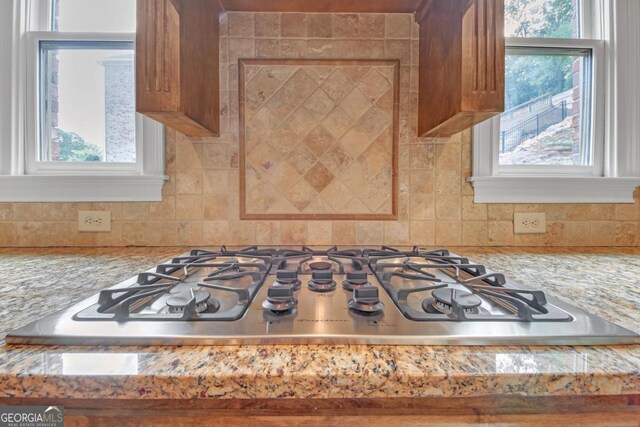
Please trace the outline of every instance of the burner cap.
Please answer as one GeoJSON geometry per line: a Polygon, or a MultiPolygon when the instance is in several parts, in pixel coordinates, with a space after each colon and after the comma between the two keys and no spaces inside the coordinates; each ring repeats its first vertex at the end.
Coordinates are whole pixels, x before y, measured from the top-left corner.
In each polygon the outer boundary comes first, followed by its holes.
{"type": "Polygon", "coordinates": [[[314,271],[318,271],[331,270],[332,266],[333,265],[329,262],[321,261],[315,261],[317,262],[312,262],[308,264],[310,270],[314,271]]]}
{"type": "Polygon", "coordinates": [[[470,292],[456,289],[444,288],[432,290],[432,295],[433,299],[426,299],[423,303],[423,308],[427,311],[428,306],[431,305],[437,310],[446,314],[450,313],[453,308],[453,300],[467,312],[471,312],[482,304],[481,299],[476,295],[470,292]]]}
{"type": "MultiPolygon", "coordinates": [[[[187,289],[186,291],[182,291],[171,294],[166,301],[166,303],[171,313],[179,313],[184,312],[185,308],[191,299],[191,294],[187,289]]],[[[196,300],[196,312],[200,313],[204,311],[209,307],[215,308],[216,311],[219,307],[219,302],[214,299],[210,299],[210,295],[208,292],[201,290],[194,290],[193,293],[196,300]]]]}

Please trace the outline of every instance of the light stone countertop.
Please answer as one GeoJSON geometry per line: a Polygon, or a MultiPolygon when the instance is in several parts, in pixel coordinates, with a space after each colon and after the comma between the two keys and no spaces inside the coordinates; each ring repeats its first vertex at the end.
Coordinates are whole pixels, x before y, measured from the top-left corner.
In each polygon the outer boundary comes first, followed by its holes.
{"type": "MultiPolygon", "coordinates": [[[[562,347],[327,346],[121,347],[72,347],[6,346],[3,339],[8,331],[81,300],[185,251],[181,248],[116,248],[0,250],[0,345],[0,397],[129,399],[134,398],[330,398],[461,396],[503,395],[550,396],[640,394],[640,346],[562,347]]],[[[588,311],[640,333],[640,249],[453,248],[454,252],[468,257],[510,277],[564,299],[588,311]]]]}

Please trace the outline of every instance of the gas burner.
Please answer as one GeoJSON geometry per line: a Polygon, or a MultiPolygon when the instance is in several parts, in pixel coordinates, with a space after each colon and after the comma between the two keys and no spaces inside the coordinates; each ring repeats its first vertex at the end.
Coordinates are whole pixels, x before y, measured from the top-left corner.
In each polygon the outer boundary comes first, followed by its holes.
{"type": "Polygon", "coordinates": [[[384,303],[380,302],[378,288],[371,286],[369,287],[357,288],[353,290],[353,298],[348,303],[349,307],[354,310],[362,313],[371,314],[381,312],[384,308],[384,303]]]}
{"type": "Polygon", "coordinates": [[[294,290],[292,286],[284,286],[272,286],[267,291],[267,299],[263,301],[262,306],[264,309],[274,313],[286,313],[293,309],[297,306],[298,302],[294,295],[294,290]]]}
{"type": "Polygon", "coordinates": [[[332,263],[323,261],[316,261],[308,264],[309,269],[312,271],[322,271],[331,270],[332,267],[332,263]]]}
{"type": "Polygon", "coordinates": [[[356,271],[354,272],[347,272],[346,279],[343,283],[343,287],[345,290],[352,291],[355,289],[371,286],[369,282],[367,272],[356,271]]]}
{"type": "Polygon", "coordinates": [[[330,271],[313,271],[312,275],[312,279],[308,282],[308,286],[311,291],[318,292],[330,292],[336,289],[336,283],[333,279],[333,273],[330,271]]]}
{"type": "Polygon", "coordinates": [[[423,301],[423,309],[428,312],[432,311],[434,309],[444,314],[452,313],[454,302],[462,308],[467,313],[474,313],[482,303],[481,299],[473,293],[461,290],[446,288],[432,290],[432,298],[428,298],[423,301]]]}
{"type": "MultiPolygon", "coordinates": [[[[191,300],[192,298],[191,292],[187,291],[181,291],[179,292],[173,293],[167,298],[166,303],[169,308],[169,313],[182,313],[191,300]]],[[[220,305],[218,301],[214,299],[210,299],[210,295],[208,292],[201,290],[194,290],[193,295],[196,300],[196,312],[200,313],[206,310],[217,311],[220,305]]]]}
{"type": "Polygon", "coordinates": [[[292,287],[294,291],[300,290],[301,286],[301,282],[298,278],[298,274],[297,271],[283,270],[279,270],[276,274],[276,280],[273,285],[276,286],[288,286],[292,287]]]}

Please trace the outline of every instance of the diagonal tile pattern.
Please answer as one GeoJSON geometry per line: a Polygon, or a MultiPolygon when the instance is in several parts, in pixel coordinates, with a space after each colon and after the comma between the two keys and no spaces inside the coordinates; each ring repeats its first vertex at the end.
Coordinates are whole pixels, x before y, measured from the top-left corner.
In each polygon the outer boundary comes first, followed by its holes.
{"type": "Polygon", "coordinates": [[[334,61],[309,61],[283,62],[269,60],[262,63],[255,61],[243,65],[245,83],[241,101],[244,131],[245,157],[244,162],[245,188],[241,189],[246,214],[258,219],[263,215],[273,216],[281,215],[285,218],[326,217],[349,214],[355,218],[371,216],[393,217],[394,180],[393,165],[394,136],[398,128],[398,121],[394,114],[394,105],[397,101],[397,89],[394,77],[396,64],[392,62],[385,63],[348,65],[334,61]]]}

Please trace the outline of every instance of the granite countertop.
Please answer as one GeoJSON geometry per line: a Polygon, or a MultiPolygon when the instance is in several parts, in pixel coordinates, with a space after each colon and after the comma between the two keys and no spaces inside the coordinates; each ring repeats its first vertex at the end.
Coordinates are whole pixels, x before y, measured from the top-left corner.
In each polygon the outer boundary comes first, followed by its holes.
{"type": "MultiPolygon", "coordinates": [[[[640,393],[640,346],[570,347],[566,346],[532,347],[358,346],[124,347],[52,347],[4,345],[4,337],[9,330],[54,312],[184,251],[180,248],[90,249],[0,250],[0,268],[3,273],[0,291],[0,397],[65,398],[106,398],[110,399],[153,398],[343,398],[514,395],[540,396],[615,395],[640,393]]],[[[508,276],[555,295],[602,317],[640,333],[640,290],[636,281],[640,274],[640,249],[504,249],[464,248],[454,250],[508,276]]]]}

